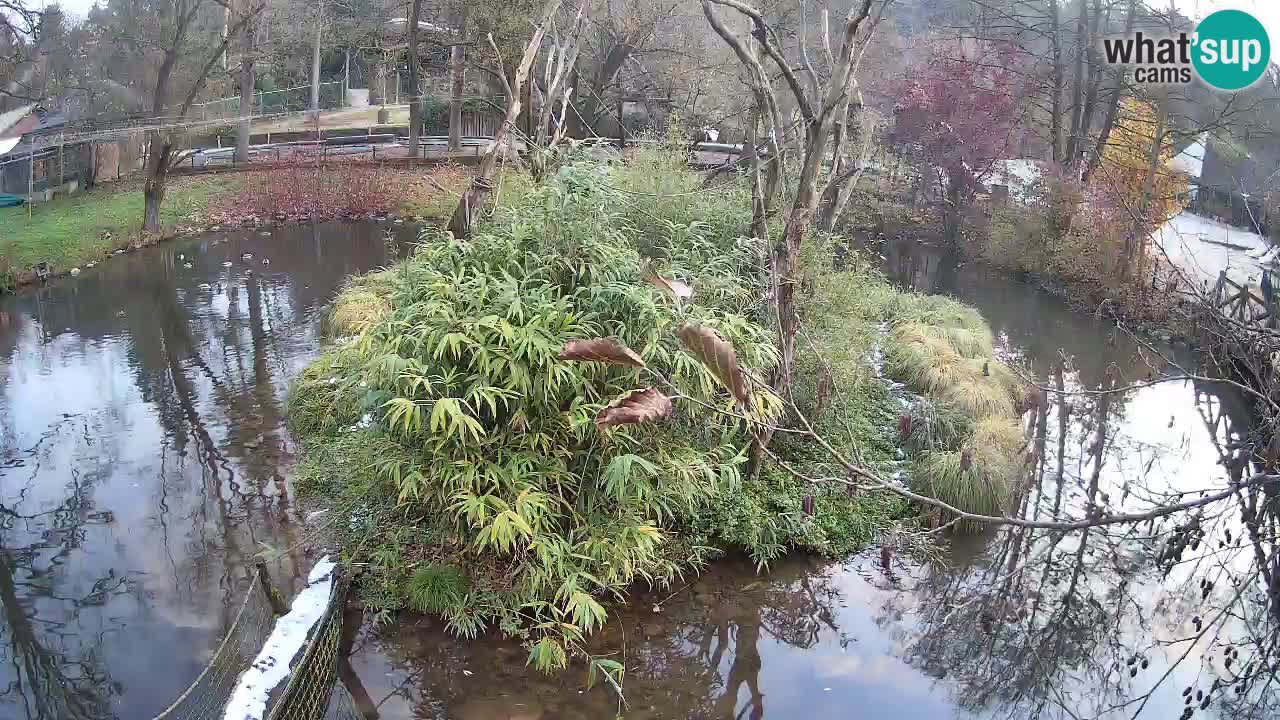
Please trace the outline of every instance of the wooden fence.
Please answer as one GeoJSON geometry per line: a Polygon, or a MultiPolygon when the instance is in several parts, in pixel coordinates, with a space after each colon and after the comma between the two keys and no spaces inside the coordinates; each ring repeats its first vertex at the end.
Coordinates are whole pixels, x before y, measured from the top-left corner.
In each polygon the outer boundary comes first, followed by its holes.
{"type": "Polygon", "coordinates": [[[1270,328],[1277,328],[1274,295],[1269,301],[1260,290],[1256,291],[1248,282],[1238,283],[1228,278],[1225,269],[1220,274],[1213,293],[1214,308],[1228,318],[1250,326],[1270,328]]]}

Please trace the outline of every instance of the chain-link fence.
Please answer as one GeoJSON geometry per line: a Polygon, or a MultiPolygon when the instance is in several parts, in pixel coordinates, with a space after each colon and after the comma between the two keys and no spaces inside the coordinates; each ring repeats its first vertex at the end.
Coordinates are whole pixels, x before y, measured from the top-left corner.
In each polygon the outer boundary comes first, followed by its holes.
{"type": "Polygon", "coordinates": [[[317,720],[328,717],[331,696],[335,686],[341,641],[343,616],[341,599],[345,592],[345,581],[341,577],[334,584],[329,603],[323,616],[314,630],[299,661],[290,674],[287,685],[268,716],[269,720],[317,720]]]}
{"type": "MultiPolygon", "coordinates": [[[[310,99],[311,85],[306,85],[269,91],[254,92],[251,116],[275,115],[303,111],[311,109],[310,99]]],[[[234,119],[240,116],[241,99],[239,96],[217,100],[193,105],[190,114],[192,118],[203,121],[221,119],[234,119]]],[[[331,81],[320,84],[320,109],[327,110],[344,107],[343,88],[343,81],[331,81]]]]}
{"type": "MultiPolygon", "coordinates": [[[[346,581],[340,575],[334,582],[323,615],[311,630],[303,649],[296,657],[279,659],[293,664],[283,690],[273,696],[269,705],[267,720],[362,720],[363,716],[342,683],[336,682],[342,635],[346,581]]],[[[258,575],[249,584],[232,622],[210,661],[188,688],[167,708],[152,720],[200,720],[221,718],[242,674],[256,658],[274,629],[277,617],[273,609],[271,592],[258,575]]]]}
{"type": "Polygon", "coordinates": [[[243,601],[227,632],[210,661],[184,693],[167,708],[156,716],[154,720],[202,720],[222,717],[225,703],[230,696],[241,674],[258,654],[272,630],[275,618],[267,592],[256,578],[248,584],[243,601]]]}

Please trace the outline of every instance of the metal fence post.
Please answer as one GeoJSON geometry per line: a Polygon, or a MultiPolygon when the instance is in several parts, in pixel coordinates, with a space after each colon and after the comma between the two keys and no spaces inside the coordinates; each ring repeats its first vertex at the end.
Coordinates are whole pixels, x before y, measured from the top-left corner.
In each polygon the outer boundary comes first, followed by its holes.
{"type": "Polygon", "coordinates": [[[34,138],[31,139],[31,150],[29,158],[29,178],[28,187],[27,210],[28,222],[30,223],[32,219],[32,210],[34,187],[34,151],[35,147],[34,138]]]}

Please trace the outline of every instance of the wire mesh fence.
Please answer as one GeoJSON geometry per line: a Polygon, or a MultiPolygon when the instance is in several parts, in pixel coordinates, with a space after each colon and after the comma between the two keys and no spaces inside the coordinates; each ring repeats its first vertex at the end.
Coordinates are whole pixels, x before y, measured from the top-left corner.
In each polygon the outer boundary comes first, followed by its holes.
{"type": "MultiPolygon", "coordinates": [[[[341,643],[346,582],[341,576],[333,585],[324,614],[311,631],[301,652],[290,659],[293,663],[283,689],[272,696],[266,720],[364,720],[355,702],[340,681],[336,682],[341,643]]],[[[227,631],[210,660],[187,689],[152,720],[201,720],[221,718],[242,674],[255,661],[276,625],[277,616],[273,610],[270,590],[259,577],[254,577],[247,585],[243,599],[227,631]]]]}
{"type": "MultiPolygon", "coordinates": [[[[311,109],[310,93],[312,86],[306,85],[269,91],[255,92],[253,96],[253,107],[250,114],[254,116],[273,115],[303,111],[311,109]]],[[[241,97],[236,96],[193,105],[190,113],[193,118],[201,120],[234,119],[240,117],[241,97]]],[[[332,81],[320,84],[320,109],[325,110],[340,108],[344,103],[342,81],[332,81]]]]}
{"type": "Polygon", "coordinates": [[[319,720],[326,717],[335,685],[341,641],[343,616],[341,599],[345,592],[345,582],[340,579],[334,585],[328,606],[324,615],[314,631],[300,660],[292,671],[285,689],[269,715],[269,720],[319,720]]]}
{"type": "Polygon", "coordinates": [[[256,656],[270,634],[275,620],[268,594],[260,583],[255,579],[248,584],[242,604],[210,661],[184,693],[167,708],[156,716],[154,720],[202,720],[222,717],[225,704],[232,692],[240,675],[256,656]]]}

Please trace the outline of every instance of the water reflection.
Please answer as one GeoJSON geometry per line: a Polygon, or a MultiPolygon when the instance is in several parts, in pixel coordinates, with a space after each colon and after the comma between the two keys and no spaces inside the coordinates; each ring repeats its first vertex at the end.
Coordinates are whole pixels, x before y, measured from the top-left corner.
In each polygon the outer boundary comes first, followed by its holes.
{"type": "MultiPolygon", "coordinates": [[[[942,562],[917,560],[890,544],[841,564],[794,557],[758,577],[748,563],[721,562],[689,586],[670,593],[642,594],[592,641],[591,651],[625,661],[625,708],[608,685],[584,691],[582,662],[558,678],[543,678],[525,667],[520,646],[490,637],[469,644],[452,639],[431,619],[364,631],[356,642],[351,674],[365,689],[369,718],[604,718],[698,718],[893,717],[907,720],[961,717],[1071,719],[1080,718],[1275,717],[1279,684],[1274,679],[1276,622],[1267,617],[1266,584],[1257,577],[1275,564],[1275,507],[1255,489],[1241,501],[1206,507],[1199,513],[1075,532],[1011,529],[953,541],[942,562]],[[1185,535],[1194,517],[1196,544],[1177,555],[1169,541],[1185,535]]],[[[1078,518],[1089,512],[1131,512],[1221,486],[1224,473],[1240,477],[1254,461],[1243,443],[1251,434],[1249,406],[1222,384],[1184,380],[1114,392],[1134,382],[1178,373],[1160,354],[1180,364],[1194,359],[1135,341],[1102,319],[1072,313],[1062,301],[972,267],[957,267],[928,248],[892,246],[885,253],[898,281],[954,294],[983,311],[1008,351],[1066,394],[1046,394],[1026,419],[1033,459],[1019,502],[1023,515],[1042,520],[1078,518]]]]}
{"type": "MultiPolygon", "coordinates": [[[[346,275],[383,265],[389,252],[383,227],[334,226],[212,235],[117,257],[74,278],[0,301],[0,610],[0,718],[147,718],[167,705],[198,673],[226,625],[245,578],[244,563],[265,544],[286,548],[298,524],[283,468],[291,452],[281,421],[288,382],[319,350],[318,314],[346,275]]],[[[294,583],[307,561],[295,552],[277,567],[280,580],[294,583]]],[[[402,241],[413,231],[396,227],[402,241]]]]}

